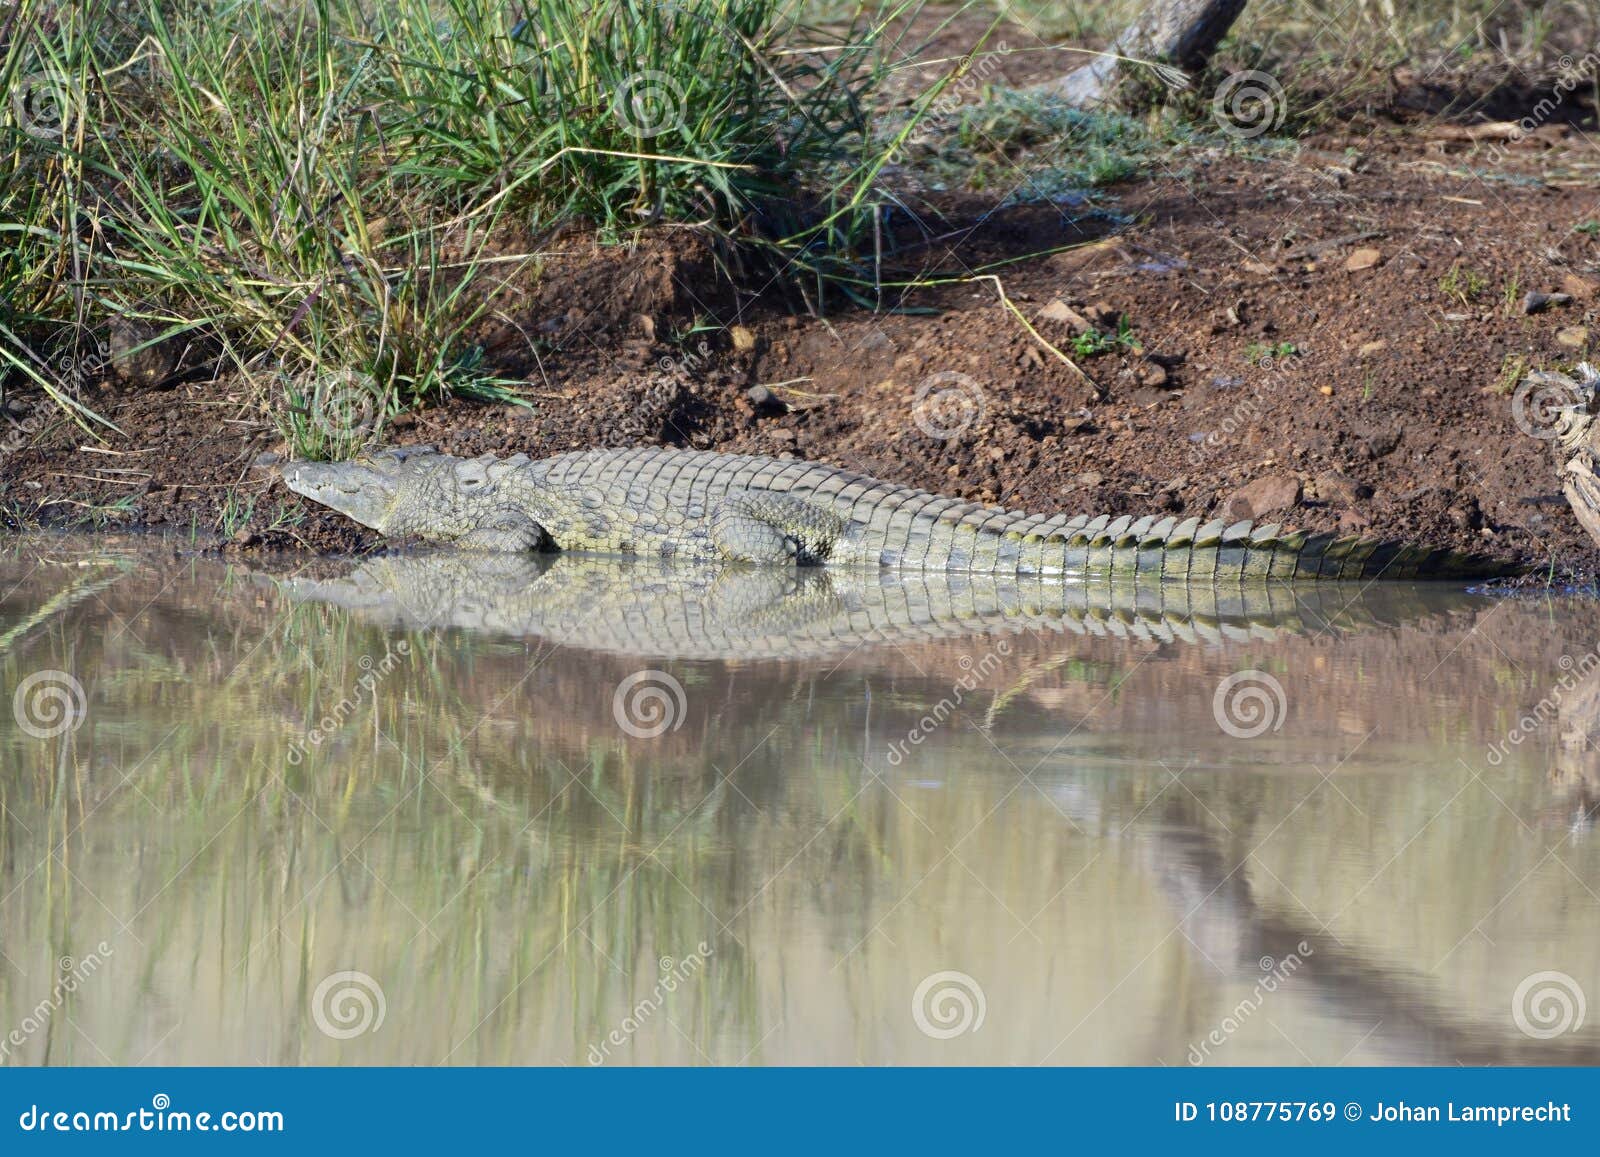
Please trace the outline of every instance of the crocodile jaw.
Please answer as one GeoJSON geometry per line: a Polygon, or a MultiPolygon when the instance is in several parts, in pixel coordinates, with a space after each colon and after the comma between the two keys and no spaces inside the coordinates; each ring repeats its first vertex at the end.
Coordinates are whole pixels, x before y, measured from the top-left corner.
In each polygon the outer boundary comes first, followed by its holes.
{"type": "Polygon", "coordinates": [[[372,529],[383,532],[397,491],[397,479],[391,475],[355,462],[327,463],[299,461],[286,464],[282,470],[283,480],[290,490],[337,511],[372,529]]]}

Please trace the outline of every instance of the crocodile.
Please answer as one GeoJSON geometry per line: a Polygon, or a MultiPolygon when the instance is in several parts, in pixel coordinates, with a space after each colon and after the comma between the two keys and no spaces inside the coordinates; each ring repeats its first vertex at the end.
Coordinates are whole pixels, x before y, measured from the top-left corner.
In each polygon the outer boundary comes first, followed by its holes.
{"type": "Polygon", "coordinates": [[[1384,583],[1357,593],[1333,586],[1173,584],[1154,577],[1065,583],[1043,576],[1023,577],[855,568],[790,568],[687,564],[558,554],[472,555],[454,551],[424,551],[375,556],[362,561],[320,560],[281,577],[264,570],[257,577],[294,602],[328,604],[388,628],[462,631],[495,637],[525,638],[593,652],[690,660],[814,659],[876,646],[906,646],[943,639],[1021,635],[1101,637],[1164,645],[1212,645],[1304,635],[1340,634],[1430,618],[1475,605],[1473,595],[1384,583]]]}
{"type": "Polygon", "coordinates": [[[341,463],[290,462],[281,470],[288,488],[390,537],[415,537],[473,551],[572,551],[708,561],[798,565],[839,564],[918,570],[1077,577],[1136,575],[1191,582],[1293,579],[1401,579],[1491,577],[1517,569],[1481,556],[1373,538],[1286,530],[1279,525],[1168,516],[1076,516],[1035,514],[941,496],[835,467],[801,460],[662,448],[580,451],[534,460],[527,456],[458,458],[425,446],[377,450],[341,463]]]}

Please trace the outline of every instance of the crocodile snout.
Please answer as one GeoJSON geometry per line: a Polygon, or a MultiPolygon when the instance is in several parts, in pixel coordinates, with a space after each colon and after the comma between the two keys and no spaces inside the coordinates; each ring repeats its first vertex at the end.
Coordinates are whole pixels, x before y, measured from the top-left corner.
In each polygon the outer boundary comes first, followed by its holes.
{"type": "Polygon", "coordinates": [[[281,476],[289,489],[320,504],[328,506],[366,526],[381,531],[395,492],[396,480],[384,472],[353,462],[332,463],[293,461],[282,466],[281,476]]]}

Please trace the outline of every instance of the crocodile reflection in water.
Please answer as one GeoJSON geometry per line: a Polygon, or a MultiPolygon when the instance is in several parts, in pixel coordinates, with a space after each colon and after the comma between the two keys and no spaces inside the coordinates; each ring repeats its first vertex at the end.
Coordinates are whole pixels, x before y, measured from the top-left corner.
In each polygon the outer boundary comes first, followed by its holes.
{"type": "Polygon", "coordinates": [[[374,557],[333,578],[292,577],[276,580],[291,598],[329,603],[377,621],[412,627],[451,627],[616,653],[696,659],[814,657],[870,643],[906,643],[974,635],[1041,631],[1116,636],[1159,642],[1210,642],[1367,627],[1416,619],[1473,602],[1473,596],[1430,590],[1426,602],[1407,586],[1387,585],[1364,591],[1278,583],[1249,586],[1120,582],[1065,582],[1059,579],[912,572],[675,565],[570,555],[428,553],[374,557]]]}

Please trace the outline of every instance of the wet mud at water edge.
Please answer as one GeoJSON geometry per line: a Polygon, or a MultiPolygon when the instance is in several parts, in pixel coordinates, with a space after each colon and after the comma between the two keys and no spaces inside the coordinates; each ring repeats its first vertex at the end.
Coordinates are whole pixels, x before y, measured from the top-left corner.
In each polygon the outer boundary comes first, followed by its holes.
{"type": "Polygon", "coordinates": [[[1574,598],[1493,598],[1445,586],[1275,588],[1261,592],[989,585],[956,577],[689,571],[567,558],[462,570],[461,560],[405,554],[352,562],[277,557],[230,563],[137,544],[52,538],[13,542],[0,570],[0,1033],[6,1064],[823,1064],[1589,1064],[1600,1060],[1600,1028],[1584,1012],[1600,990],[1600,759],[1599,604],[1574,598]]]}

